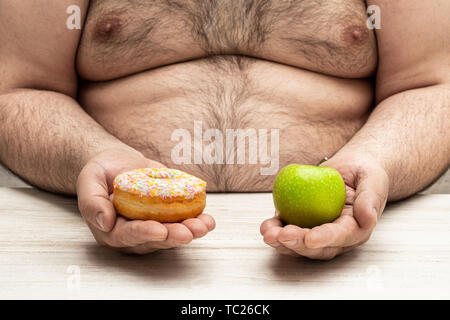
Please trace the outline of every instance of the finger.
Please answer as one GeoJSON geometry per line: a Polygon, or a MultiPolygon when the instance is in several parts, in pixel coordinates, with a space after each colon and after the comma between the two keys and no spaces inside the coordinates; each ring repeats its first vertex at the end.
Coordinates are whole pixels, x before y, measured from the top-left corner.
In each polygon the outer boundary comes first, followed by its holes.
{"type": "Polygon", "coordinates": [[[355,244],[362,240],[363,231],[362,233],[357,222],[350,214],[343,214],[332,223],[328,223],[312,228],[305,236],[305,244],[307,248],[341,247],[354,245],[355,244]]]}
{"type": "Polygon", "coordinates": [[[284,246],[297,252],[303,251],[306,247],[304,241],[304,237],[307,232],[307,230],[294,225],[287,225],[279,232],[278,237],[278,241],[284,246]]]}
{"type": "Polygon", "coordinates": [[[274,249],[278,250],[276,251],[279,253],[283,255],[296,256],[298,257],[300,255],[293,251],[294,250],[289,249],[282,245],[280,245],[274,249]]]}
{"type": "Polygon", "coordinates": [[[303,256],[310,259],[317,260],[326,260],[324,261],[330,260],[334,258],[338,255],[342,253],[343,248],[326,247],[328,248],[324,248],[312,250],[304,253],[303,256]]]}
{"type": "Polygon", "coordinates": [[[103,239],[106,244],[115,247],[131,247],[153,241],[163,241],[167,239],[170,231],[165,226],[158,222],[150,220],[145,221],[139,220],[128,221],[121,217],[118,217],[115,226],[111,232],[103,234],[103,239]]]}
{"type": "Polygon", "coordinates": [[[271,229],[273,227],[281,227],[282,225],[282,223],[278,218],[274,217],[269,219],[268,219],[263,222],[260,227],[260,232],[263,237],[267,230],[271,229]]]}
{"type": "Polygon", "coordinates": [[[120,251],[131,254],[135,254],[142,255],[147,254],[163,249],[169,249],[182,246],[184,244],[170,242],[166,240],[167,241],[155,242],[148,242],[137,246],[121,249],[120,251]]]}
{"type": "Polygon", "coordinates": [[[116,213],[112,203],[109,198],[109,188],[107,184],[107,180],[103,170],[96,165],[91,165],[84,168],[80,174],[77,181],[77,192],[79,209],[83,217],[93,226],[102,231],[107,232],[111,231],[114,226],[116,218],[116,213]]]}
{"type": "Polygon", "coordinates": [[[142,255],[147,254],[163,249],[169,249],[179,247],[185,244],[186,243],[177,242],[168,240],[164,240],[166,241],[149,242],[132,247],[126,248],[119,250],[125,253],[142,255]]]}
{"type": "Polygon", "coordinates": [[[282,245],[278,240],[278,235],[282,228],[278,226],[274,226],[266,231],[264,235],[264,242],[269,245],[275,248],[276,248],[282,245]]]}
{"type": "Polygon", "coordinates": [[[370,230],[373,229],[385,206],[387,200],[388,188],[387,176],[385,172],[381,170],[368,174],[361,174],[356,190],[353,215],[358,223],[362,228],[370,230]]]}
{"type": "Polygon", "coordinates": [[[133,247],[129,247],[117,249],[119,251],[126,254],[131,254],[143,255],[147,254],[160,250],[160,249],[148,244],[152,244],[154,243],[149,243],[145,244],[144,244],[133,247]]]}
{"type": "Polygon", "coordinates": [[[319,248],[315,249],[307,248],[304,243],[304,236],[311,230],[301,228],[297,226],[291,225],[287,225],[279,232],[278,237],[279,243],[284,245],[276,248],[280,253],[290,255],[300,255],[310,259],[329,260],[333,258],[338,255],[350,250],[356,246],[340,248],[342,247],[331,247],[319,248]]]}
{"type": "Polygon", "coordinates": [[[278,241],[286,248],[298,255],[314,259],[323,255],[323,248],[315,249],[307,248],[304,241],[305,236],[310,230],[305,228],[301,228],[297,226],[293,225],[286,225],[280,232],[278,236],[278,241]]]}
{"type": "Polygon", "coordinates": [[[201,220],[207,227],[209,232],[215,229],[216,225],[215,221],[213,217],[207,214],[202,214],[197,217],[197,218],[201,220]]]}
{"type": "Polygon", "coordinates": [[[186,244],[192,241],[194,237],[194,236],[190,230],[184,225],[180,223],[167,223],[169,224],[164,224],[168,230],[167,242],[172,245],[173,244],[186,244]]]}
{"type": "Polygon", "coordinates": [[[355,190],[351,187],[346,185],[345,187],[346,189],[346,200],[345,204],[348,205],[352,205],[354,203],[355,195],[355,190]]]}
{"type": "Polygon", "coordinates": [[[208,233],[208,229],[205,223],[201,220],[197,218],[192,218],[183,221],[182,224],[186,226],[191,232],[192,233],[194,238],[198,238],[202,237],[208,233]]]}
{"type": "Polygon", "coordinates": [[[303,256],[309,259],[316,260],[322,260],[327,261],[335,258],[336,257],[354,249],[358,245],[353,245],[355,246],[343,247],[329,247],[318,249],[308,249],[303,252],[302,256],[303,256]]]}
{"type": "Polygon", "coordinates": [[[355,244],[357,245],[354,245],[346,247],[342,247],[338,254],[339,255],[341,255],[345,253],[350,251],[359,246],[359,244],[355,244]]]}

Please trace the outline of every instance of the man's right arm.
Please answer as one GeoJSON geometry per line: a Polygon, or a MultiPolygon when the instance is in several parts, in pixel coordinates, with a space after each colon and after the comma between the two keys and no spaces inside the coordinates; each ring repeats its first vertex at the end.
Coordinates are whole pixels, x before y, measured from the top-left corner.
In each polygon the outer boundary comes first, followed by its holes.
{"type": "Polygon", "coordinates": [[[98,243],[130,253],[144,254],[160,249],[176,247],[203,236],[215,227],[214,219],[206,214],[178,223],[164,224],[154,221],[127,220],[117,215],[110,199],[113,178],[122,171],[145,167],[159,167],[164,165],[146,158],[139,152],[126,145],[108,133],[85,112],[76,101],[77,89],[77,78],[74,61],[80,36],[80,30],[69,30],[66,26],[66,8],[78,4],[84,17],[88,6],[88,0],[60,0],[18,1],[0,0],[0,160],[16,173],[35,185],[47,190],[69,194],[77,194],[79,208],[98,243]]]}
{"type": "Polygon", "coordinates": [[[87,1],[0,1],[0,161],[7,165],[10,169],[31,183],[46,190],[75,195],[77,176],[88,160],[105,150],[112,149],[120,149],[133,150],[108,133],[81,108],[75,99],[77,90],[77,76],[75,70],[75,55],[80,36],[80,30],[68,30],[65,21],[68,17],[66,10],[68,6],[75,4],[79,6],[83,16],[87,7],[87,1]]]}

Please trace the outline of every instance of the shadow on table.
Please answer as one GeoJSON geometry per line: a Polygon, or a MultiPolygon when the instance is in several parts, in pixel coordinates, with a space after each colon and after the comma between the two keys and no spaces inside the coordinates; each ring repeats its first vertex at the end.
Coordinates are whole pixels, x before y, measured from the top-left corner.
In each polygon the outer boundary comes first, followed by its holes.
{"type": "MultiPolygon", "coordinates": [[[[144,281],[147,279],[153,282],[166,282],[171,279],[175,281],[189,272],[194,272],[191,265],[192,261],[187,256],[176,249],[166,250],[143,256],[123,254],[112,249],[98,245],[95,241],[89,231],[89,239],[84,235],[80,235],[81,242],[85,243],[86,247],[81,247],[89,263],[98,267],[106,276],[110,270],[112,274],[125,274],[129,277],[140,279],[144,281]]],[[[22,199],[32,205],[44,206],[50,210],[77,218],[87,229],[78,210],[77,202],[75,197],[59,195],[33,188],[15,188],[14,192],[19,193],[22,199]]]]}
{"type": "MultiPolygon", "coordinates": [[[[164,284],[164,286],[177,286],[181,278],[186,279],[193,285],[205,284],[211,281],[214,273],[209,268],[208,263],[199,263],[194,261],[196,248],[185,247],[159,251],[144,256],[128,255],[98,245],[92,237],[92,242],[87,243],[83,251],[89,264],[99,270],[104,278],[114,282],[114,277],[119,275],[133,281],[144,283],[164,284]]],[[[329,274],[341,274],[345,276],[352,272],[348,267],[355,260],[361,260],[357,258],[364,250],[355,249],[330,261],[317,261],[299,257],[284,256],[279,254],[269,247],[265,248],[261,255],[261,262],[254,265],[263,276],[268,275],[267,279],[259,278],[259,281],[276,280],[278,286],[294,282],[300,283],[321,280],[325,280],[329,274]]],[[[37,189],[25,188],[14,189],[23,195],[25,201],[49,203],[53,207],[57,207],[63,212],[82,218],[78,211],[75,197],[57,195],[37,189]]],[[[239,263],[245,264],[245,255],[239,263]]],[[[249,270],[249,278],[252,278],[251,270],[249,270]]]]}
{"type": "MultiPolygon", "coordinates": [[[[357,257],[362,254],[363,250],[359,248],[355,248],[355,249],[342,255],[338,256],[331,260],[326,261],[318,260],[313,260],[303,257],[297,257],[282,255],[275,252],[268,265],[271,272],[271,278],[274,280],[290,282],[308,282],[320,280],[326,281],[327,277],[333,275],[334,279],[338,275],[342,275],[343,279],[350,277],[355,270],[350,269],[350,265],[354,267],[354,261],[361,259],[357,257]]],[[[361,273],[366,273],[366,268],[363,270],[358,270],[357,272],[361,273]]]]}
{"type": "Polygon", "coordinates": [[[166,285],[172,282],[176,284],[180,278],[188,277],[189,274],[195,274],[201,271],[196,269],[192,260],[187,257],[186,253],[180,252],[186,248],[178,248],[158,251],[145,255],[128,255],[94,243],[86,247],[86,252],[87,258],[91,264],[106,272],[110,271],[112,275],[122,274],[139,281],[150,281],[153,283],[165,283],[166,285]]]}

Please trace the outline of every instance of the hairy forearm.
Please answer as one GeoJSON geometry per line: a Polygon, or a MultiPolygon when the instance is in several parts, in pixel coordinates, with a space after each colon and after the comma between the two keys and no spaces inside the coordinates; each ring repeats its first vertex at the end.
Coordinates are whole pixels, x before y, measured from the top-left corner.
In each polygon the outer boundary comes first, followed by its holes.
{"type": "Polygon", "coordinates": [[[430,183],[449,167],[450,163],[450,86],[434,86],[406,91],[394,95],[380,102],[370,116],[367,122],[361,129],[338,153],[353,153],[362,157],[366,154],[377,159],[386,170],[389,177],[389,200],[397,200],[410,195],[422,189],[430,183]]]}
{"type": "Polygon", "coordinates": [[[31,183],[41,188],[51,191],[69,194],[74,194],[78,175],[86,162],[95,155],[105,150],[112,149],[132,149],[109,134],[87,114],[82,109],[75,100],[67,96],[54,92],[23,89],[6,94],[0,96],[0,161],[7,165],[10,169],[31,183]]]}

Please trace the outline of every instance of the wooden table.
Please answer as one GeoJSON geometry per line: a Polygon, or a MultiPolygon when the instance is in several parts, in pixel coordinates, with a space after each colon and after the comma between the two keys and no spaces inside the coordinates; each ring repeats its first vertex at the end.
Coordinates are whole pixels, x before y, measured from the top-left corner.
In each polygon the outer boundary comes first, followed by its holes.
{"type": "Polygon", "coordinates": [[[216,217],[217,229],[210,234],[182,248],[163,251],[146,256],[127,256],[97,245],[78,213],[75,200],[27,188],[0,188],[0,298],[98,298],[219,299],[283,299],[330,298],[450,298],[450,195],[418,195],[410,199],[388,206],[369,242],[351,252],[328,262],[322,262],[280,255],[263,243],[259,230],[260,221],[273,215],[272,194],[209,194],[206,211],[216,217]]]}

